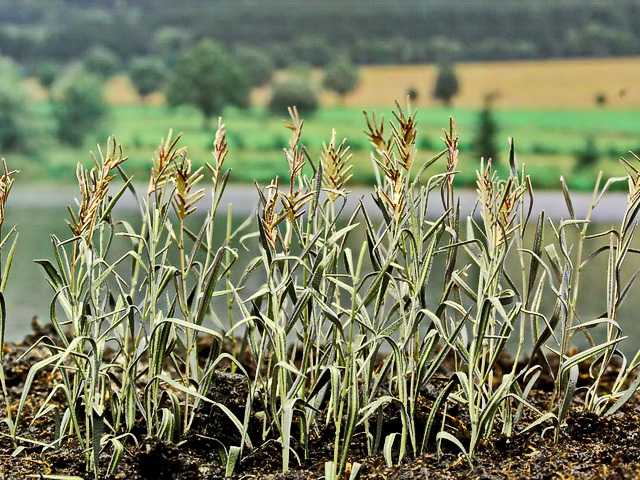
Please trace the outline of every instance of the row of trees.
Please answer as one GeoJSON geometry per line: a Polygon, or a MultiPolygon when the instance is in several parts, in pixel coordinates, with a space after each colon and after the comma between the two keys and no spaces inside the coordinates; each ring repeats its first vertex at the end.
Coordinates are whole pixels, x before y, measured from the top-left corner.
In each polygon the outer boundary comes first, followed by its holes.
{"type": "MultiPolygon", "coordinates": [[[[166,84],[167,99],[171,105],[190,104],[201,110],[207,128],[210,118],[221,113],[226,106],[247,107],[249,87],[269,81],[272,75],[259,72],[254,64],[255,73],[247,73],[242,63],[221,46],[210,41],[203,41],[177,56],[172,75],[167,77],[167,64],[156,58],[138,58],[131,63],[129,74],[142,95],[146,95],[166,84]]],[[[71,145],[81,145],[88,134],[95,131],[109,110],[103,98],[103,79],[117,70],[110,66],[105,52],[96,50],[81,64],[75,64],[57,75],[43,75],[40,80],[50,88],[50,104],[57,137],[61,142],[71,145]]],[[[12,61],[0,58],[0,150],[14,150],[23,148],[28,144],[32,117],[19,69],[12,61]]],[[[318,98],[308,71],[301,70],[274,83],[270,107],[275,114],[283,114],[289,105],[295,105],[305,114],[312,113],[318,106],[318,98]]],[[[476,151],[483,156],[497,159],[496,138],[499,130],[492,109],[497,94],[489,94],[485,99],[485,104],[478,117],[478,126],[474,143],[476,151]]],[[[343,97],[358,84],[358,70],[343,57],[338,59],[326,69],[322,85],[343,97]]],[[[439,69],[432,93],[435,98],[448,105],[460,89],[454,65],[442,64],[439,69]]],[[[588,144],[584,151],[578,152],[577,159],[580,166],[595,164],[593,150],[588,144]]],[[[409,91],[409,95],[415,102],[417,93],[409,91]]],[[[252,52],[246,51],[247,60],[252,52]]]]}
{"type": "MultiPolygon", "coordinates": [[[[142,97],[164,89],[169,106],[191,104],[200,110],[207,126],[211,118],[220,114],[226,106],[248,107],[250,88],[272,81],[274,65],[256,49],[243,48],[231,53],[221,45],[208,40],[204,40],[174,56],[164,59],[158,56],[138,57],[125,66],[106,47],[95,47],[82,60],[63,69],[51,63],[44,62],[33,72],[50,92],[51,105],[58,138],[63,142],[74,145],[81,144],[88,133],[94,131],[106,114],[107,107],[103,99],[102,81],[124,68],[142,97]]],[[[22,88],[19,70],[10,60],[5,60],[3,79],[2,135],[0,145],[4,149],[15,149],[26,143],[23,125],[30,115],[25,110],[28,103],[22,88]]],[[[272,96],[269,108],[276,114],[285,114],[289,105],[297,105],[300,111],[310,115],[319,105],[317,90],[309,69],[300,67],[291,70],[288,75],[275,81],[272,87],[272,96]]],[[[324,70],[322,85],[325,89],[335,92],[341,100],[356,87],[359,81],[359,70],[345,56],[334,59],[324,70]]],[[[453,65],[445,64],[440,67],[433,93],[435,98],[448,105],[460,89],[453,65]]]]}
{"type": "MultiPolygon", "coordinates": [[[[50,101],[51,115],[54,121],[54,131],[59,141],[72,145],[80,145],[84,140],[87,133],[94,131],[104,118],[107,112],[107,106],[103,98],[103,86],[100,78],[79,65],[75,65],[51,82],[50,101]]],[[[0,149],[4,151],[9,150],[27,150],[32,147],[36,121],[24,85],[19,69],[11,60],[0,57],[0,149]]]]}
{"type": "MultiPolygon", "coordinates": [[[[204,40],[172,58],[142,57],[133,59],[127,67],[127,72],[140,95],[145,96],[159,90],[165,91],[169,106],[189,104],[200,110],[208,127],[211,118],[222,113],[226,106],[248,107],[250,88],[272,81],[273,67],[256,49],[244,48],[232,53],[210,40],[204,40]]],[[[94,132],[106,115],[108,108],[103,97],[103,81],[124,67],[108,49],[96,46],[83,59],[64,68],[45,62],[32,72],[49,92],[51,110],[55,123],[55,131],[59,140],[70,145],[80,145],[89,133],[94,132]]],[[[0,62],[0,150],[15,150],[24,148],[28,143],[32,117],[20,70],[14,62],[5,58],[0,62]]],[[[309,113],[318,107],[318,98],[308,72],[298,68],[295,73],[274,83],[271,109],[278,114],[286,113],[288,105],[297,104],[302,111],[309,113]]],[[[358,70],[344,58],[339,58],[326,68],[323,83],[324,87],[335,92],[342,97],[358,84],[358,70]]]]}
{"type": "MultiPolygon", "coordinates": [[[[133,59],[128,74],[141,96],[145,96],[162,88],[168,79],[167,100],[172,105],[191,104],[199,108],[206,119],[219,114],[226,105],[245,107],[248,101],[249,88],[262,86],[272,81],[275,65],[258,50],[246,47],[237,49],[232,55],[219,44],[205,40],[186,50],[176,60],[171,69],[176,73],[168,78],[166,74],[168,67],[167,62],[156,56],[133,59]]],[[[318,104],[317,94],[312,85],[309,70],[303,65],[291,69],[290,76],[275,83],[270,107],[274,113],[284,113],[288,105],[296,104],[308,113],[314,110],[318,104]]],[[[324,69],[322,84],[324,88],[337,94],[341,101],[358,86],[360,76],[358,68],[345,56],[339,56],[328,64],[324,69]]],[[[439,67],[432,95],[436,99],[448,106],[461,89],[453,63],[443,62],[439,67]]],[[[92,61],[87,67],[95,72],[95,59],[90,57],[92,61]]],[[[103,68],[98,72],[103,74],[109,69],[103,68]]]]}
{"type": "Polygon", "coordinates": [[[105,45],[126,63],[138,56],[174,52],[203,38],[214,39],[232,48],[242,45],[258,46],[269,54],[279,66],[302,62],[324,66],[339,54],[349,55],[354,63],[403,63],[523,58],[595,55],[625,55],[640,52],[640,6],[636,0],[617,0],[613,9],[610,3],[599,0],[559,0],[551,2],[527,2],[508,0],[487,0],[472,2],[457,2],[438,0],[398,0],[391,2],[375,2],[375,8],[361,0],[324,0],[320,2],[292,2],[288,0],[262,0],[258,9],[254,2],[193,0],[139,0],[133,2],[82,0],[47,0],[45,9],[38,1],[0,0],[0,50],[20,63],[35,64],[47,58],[61,63],[79,58],[94,46],[105,45]]]}
{"type": "MultiPolygon", "coordinates": [[[[231,54],[219,44],[204,39],[177,58],[174,73],[168,80],[166,91],[168,103],[173,106],[185,104],[193,105],[200,110],[207,125],[209,119],[220,114],[226,106],[247,107],[249,102],[249,92],[252,87],[261,86],[271,81],[273,74],[273,66],[256,50],[245,48],[231,54]]],[[[296,105],[301,112],[312,113],[318,106],[318,97],[309,70],[303,67],[294,69],[284,78],[275,81],[272,87],[272,96],[269,107],[274,114],[286,114],[288,105],[296,105]]],[[[344,57],[339,57],[325,67],[322,84],[326,89],[334,92],[342,99],[357,86],[359,79],[359,70],[344,57]]],[[[131,78],[141,91],[140,85],[145,84],[143,72],[132,72],[131,78]]]]}
{"type": "MultiPolygon", "coordinates": [[[[276,67],[271,58],[258,49],[249,47],[240,47],[230,52],[219,44],[206,39],[189,48],[185,48],[180,54],[164,57],[158,55],[133,58],[128,66],[121,63],[109,49],[100,45],[89,51],[81,61],[85,70],[104,79],[120,71],[126,72],[140,95],[144,97],[165,87],[169,83],[169,99],[172,104],[191,103],[198,105],[205,115],[210,116],[217,112],[227,103],[243,106],[248,88],[263,86],[271,81],[276,67]],[[169,71],[180,72],[180,75],[167,75],[169,71]],[[223,87],[215,91],[212,87],[223,87]]],[[[340,56],[329,63],[324,70],[323,87],[343,97],[357,86],[359,78],[358,68],[350,62],[348,57],[340,56]]],[[[50,62],[44,62],[31,71],[45,88],[49,88],[62,68],[50,62]]],[[[291,69],[301,77],[308,77],[306,65],[302,64],[291,69]]]]}

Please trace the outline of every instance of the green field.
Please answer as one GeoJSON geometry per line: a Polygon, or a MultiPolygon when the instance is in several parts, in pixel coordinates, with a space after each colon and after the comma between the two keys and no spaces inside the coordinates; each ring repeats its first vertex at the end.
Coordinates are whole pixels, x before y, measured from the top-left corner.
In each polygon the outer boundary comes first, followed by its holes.
{"type": "MultiPolygon", "coordinates": [[[[640,112],[602,109],[568,111],[509,109],[494,112],[501,131],[496,143],[505,145],[509,136],[514,136],[520,161],[526,163],[538,187],[551,188],[556,187],[559,175],[566,175],[574,188],[588,188],[596,169],[577,173],[574,168],[576,151],[584,148],[587,136],[593,136],[601,156],[597,168],[608,174],[619,174],[622,170],[617,159],[631,150],[640,149],[640,112]]],[[[29,179],[64,181],[73,180],[74,166],[78,160],[90,159],[88,152],[112,133],[122,143],[129,158],[130,169],[142,177],[147,169],[156,146],[170,128],[183,134],[183,144],[188,146],[194,163],[208,161],[213,130],[204,130],[202,118],[196,110],[187,107],[176,109],[152,105],[129,106],[113,106],[100,134],[89,141],[82,148],[72,149],[60,145],[45,135],[29,153],[8,155],[9,163],[21,169],[29,179]]],[[[272,116],[260,109],[245,111],[229,109],[224,117],[229,133],[231,152],[228,165],[233,168],[233,182],[267,181],[274,175],[286,177],[287,166],[281,152],[287,141],[287,130],[283,127],[284,119],[272,116]]],[[[365,183],[373,181],[368,142],[363,132],[363,114],[357,108],[324,108],[306,120],[304,140],[313,158],[317,158],[322,143],[330,137],[332,128],[336,129],[338,137],[348,137],[354,153],[354,182],[365,183]]],[[[441,147],[441,129],[446,126],[450,115],[455,118],[460,132],[462,156],[460,183],[468,183],[473,180],[477,157],[472,151],[478,112],[469,108],[430,108],[418,111],[419,138],[418,145],[421,157],[426,158],[441,147]]],[[[40,119],[39,129],[43,132],[52,129],[45,102],[35,105],[40,119]]],[[[376,114],[388,118],[391,110],[375,110],[376,114]]]]}

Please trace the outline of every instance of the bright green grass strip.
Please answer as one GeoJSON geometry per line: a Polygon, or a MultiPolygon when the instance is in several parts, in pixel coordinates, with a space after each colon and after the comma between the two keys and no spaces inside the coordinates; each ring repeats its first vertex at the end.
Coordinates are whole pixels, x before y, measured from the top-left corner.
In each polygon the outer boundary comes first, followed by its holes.
{"type": "MultiPolygon", "coordinates": [[[[574,181],[573,188],[590,189],[597,169],[601,169],[608,175],[620,175],[622,171],[616,159],[630,150],[637,150],[640,145],[640,126],[636,111],[600,109],[561,111],[521,109],[497,110],[495,116],[501,130],[495,143],[506,147],[507,135],[515,137],[519,160],[526,163],[535,176],[538,188],[557,188],[557,175],[565,175],[574,181]],[[585,147],[586,137],[594,136],[601,158],[597,168],[586,172],[574,173],[575,153],[585,147]]],[[[53,125],[49,116],[48,103],[34,104],[39,130],[43,135],[43,147],[26,154],[10,154],[28,178],[61,181],[74,181],[74,163],[90,157],[85,152],[95,149],[95,145],[111,133],[125,145],[131,171],[138,177],[144,178],[160,139],[171,129],[183,134],[183,144],[188,144],[193,163],[200,164],[210,159],[210,149],[214,128],[204,129],[202,118],[198,111],[189,107],[172,108],[152,105],[113,106],[101,130],[82,146],[76,149],[60,145],[52,137],[53,125]]],[[[254,108],[247,111],[228,109],[224,112],[232,154],[227,165],[233,169],[232,182],[264,182],[276,175],[286,179],[286,162],[281,153],[288,140],[283,118],[271,115],[263,109],[254,108]]],[[[373,182],[368,143],[362,132],[364,125],[362,113],[358,108],[336,107],[321,110],[305,119],[304,141],[313,159],[317,161],[322,144],[330,138],[332,127],[339,137],[347,137],[354,155],[353,183],[367,184],[373,182]]],[[[459,184],[470,185],[474,180],[473,172],[478,163],[473,148],[478,111],[473,109],[439,107],[418,110],[418,148],[421,156],[428,158],[441,147],[442,125],[446,125],[450,115],[454,116],[461,134],[461,158],[459,184]]],[[[378,117],[391,118],[391,109],[374,109],[378,117]]]]}

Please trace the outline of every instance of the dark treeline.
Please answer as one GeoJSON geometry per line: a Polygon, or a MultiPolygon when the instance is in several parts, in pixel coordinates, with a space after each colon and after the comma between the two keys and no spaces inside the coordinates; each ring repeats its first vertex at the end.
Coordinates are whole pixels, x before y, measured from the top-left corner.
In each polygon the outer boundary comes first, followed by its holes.
{"type": "Polygon", "coordinates": [[[337,52],[348,54],[357,63],[407,63],[446,60],[477,60],[622,55],[637,54],[640,50],[640,0],[546,0],[526,1],[504,0],[327,0],[317,1],[269,0],[32,0],[0,0],[0,53],[27,65],[45,59],[64,62],[82,55],[93,46],[100,45],[110,49],[125,61],[133,57],[156,52],[160,49],[170,50],[203,37],[211,37],[229,45],[252,45],[267,49],[278,65],[296,62],[323,65],[337,52]]]}

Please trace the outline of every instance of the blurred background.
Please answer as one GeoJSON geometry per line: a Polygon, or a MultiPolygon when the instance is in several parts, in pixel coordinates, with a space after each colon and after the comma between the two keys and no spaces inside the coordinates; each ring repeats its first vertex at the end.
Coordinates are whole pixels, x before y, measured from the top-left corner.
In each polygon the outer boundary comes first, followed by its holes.
{"type": "Polygon", "coordinates": [[[520,161],[526,163],[537,189],[557,190],[562,174],[572,190],[589,191],[599,169],[612,176],[624,172],[618,158],[640,148],[640,2],[636,0],[447,0],[216,0],[0,0],[0,156],[21,172],[8,216],[19,226],[22,239],[16,262],[30,266],[16,270],[11,307],[19,311],[20,323],[14,333],[28,330],[28,317],[47,310],[49,290],[30,260],[49,253],[48,232],[65,236],[64,204],[74,198],[75,163],[92,161],[90,154],[112,134],[124,145],[129,171],[143,183],[155,148],[170,129],[181,133],[196,166],[208,161],[218,115],[223,115],[230,135],[232,182],[247,185],[245,194],[253,196],[252,181],[266,182],[275,175],[286,178],[287,164],[281,152],[288,139],[283,124],[287,105],[297,105],[306,120],[304,141],[314,158],[335,127],[338,137],[347,137],[354,155],[353,183],[368,184],[374,181],[363,125],[362,109],[388,118],[394,101],[410,102],[418,108],[419,154],[425,159],[442,148],[441,135],[450,115],[456,119],[461,137],[461,172],[455,180],[462,186],[472,188],[480,156],[491,157],[504,168],[507,138],[514,136],[520,161]]]}
{"type": "MultiPolygon", "coordinates": [[[[481,155],[501,158],[508,136],[514,137],[538,187],[557,188],[559,174],[567,175],[572,188],[589,189],[598,168],[612,174],[621,172],[617,158],[640,144],[640,58],[640,3],[635,0],[556,0],[552,1],[476,0],[334,0],[312,1],[276,0],[181,0],[0,0],[0,152],[30,180],[72,181],[74,164],[112,133],[125,145],[131,167],[143,174],[161,137],[171,128],[183,134],[195,162],[207,160],[216,117],[223,114],[230,132],[235,182],[265,181],[286,169],[280,150],[287,138],[281,122],[287,105],[297,104],[306,117],[306,143],[314,153],[330,135],[332,127],[350,139],[356,165],[354,182],[372,182],[367,143],[362,134],[362,108],[388,115],[394,101],[409,98],[419,109],[420,149],[427,154],[441,148],[441,131],[452,114],[459,124],[464,154],[470,168],[481,155]]],[[[458,178],[461,183],[473,182],[473,167],[458,178]]]]}

